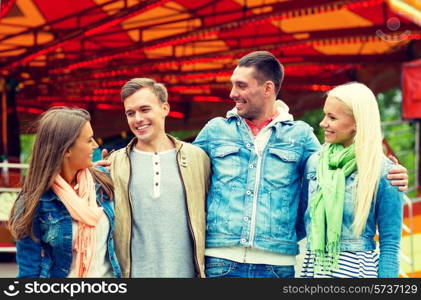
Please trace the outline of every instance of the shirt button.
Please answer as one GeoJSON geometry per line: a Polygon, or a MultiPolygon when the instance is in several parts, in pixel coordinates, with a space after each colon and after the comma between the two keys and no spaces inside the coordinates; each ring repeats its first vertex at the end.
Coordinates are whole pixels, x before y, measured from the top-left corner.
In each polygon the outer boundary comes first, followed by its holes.
{"type": "Polygon", "coordinates": [[[249,168],[253,168],[253,165],[251,164],[250,163],[249,168]]]}
{"type": "Polygon", "coordinates": [[[243,238],[239,241],[243,244],[246,244],[247,242],[247,240],[243,238]]]}
{"type": "Polygon", "coordinates": [[[246,216],[243,218],[245,222],[248,222],[249,221],[249,217],[246,216]]]}
{"type": "Polygon", "coordinates": [[[249,195],[251,194],[251,191],[247,190],[249,191],[246,191],[246,194],[249,195]]]}
{"type": "Polygon", "coordinates": [[[155,162],[155,165],[158,165],[158,162],[155,162]]]}
{"type": "Polygon", "coordinates": [[[251,144],[249,143],[245,145],[247,146],[245,147],[250,148],[251,146],[251,144]]]}
{"type": "Polygon", "coordinates": [[[154,184],[157,186],[160,184],[156,183],[154,184]]]}

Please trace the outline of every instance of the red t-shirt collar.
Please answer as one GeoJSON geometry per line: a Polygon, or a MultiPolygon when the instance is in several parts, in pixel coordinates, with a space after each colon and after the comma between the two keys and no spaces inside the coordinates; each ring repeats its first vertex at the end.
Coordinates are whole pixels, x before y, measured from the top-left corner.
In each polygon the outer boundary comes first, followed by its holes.
{"type": "Polygon", "coordinates": [[[251,130],[253,135],[255,136],[266,126],[271,122],[278,116],[279,116],[279,112],[278,110],[275,114],[266,120],[265,120],[259,124],[256,124],[246,119],[245,120],[247,124],[251,130]]]}

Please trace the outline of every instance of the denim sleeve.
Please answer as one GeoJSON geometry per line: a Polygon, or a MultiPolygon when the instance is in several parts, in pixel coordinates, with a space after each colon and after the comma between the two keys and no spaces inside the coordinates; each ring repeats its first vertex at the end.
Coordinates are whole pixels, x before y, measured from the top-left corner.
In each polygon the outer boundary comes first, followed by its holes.
{"type": "Polygon", "coordinates": [[[98,169],[96,170],[100,171],[110,177],[110,173],[105,167],[99,166],[95,166],[92,168],[98,169]]]}
{"type": "Polygon", "coordinates": [[[312,128],[309,126],[310,127],[307,134],[306,138],[304,142],[303,159],[302,159],[300,167],[300,172],[301,170],[303,175],[307,164],[307,161],[312,154],[320,150],[321,148],[320,142],[318,140],[314,133],[312,128]]]}
{"type": "Polygon", "coordinates": [[[205,126],[199,133],[195,140],[193,141],[193,145],[195,145],[199,147],[204,150],[207,154],[209,157],[209,146],[208,148],[209,142],[209,134],[210,128],[211,126],[209,121],[205,126]]]}
{"type": "Polygon", "coordinates": [[[306,231],[304,219],[305,213],[307,208],[308,198],[308,181],[307,179],[303,177],[302,182],[300,194],[300,200],[298,206],[297,216],[295,228],[296,228],[297,236],[297,240],[299,241],[306,237],[307,234],[306,231]]]}
{"type": "Polygon", "coordinates": [[[309,128],[308,134],[304,142],[303,159],[300,164],[299,172],[301,173],[301,181],[300,200],[298,206],[296,225],[297,239],[300,240],[306,236],[306,232],[304,218],[308,203],[308,190],[309,182],[307,176],[307,172],[308,168],[307,164],[309,157],[320,149],[320,144],[313,132],[313,130],[309,128]]]}
{"type": "Polygon", "coordinates": [[[29,236],[17,241],[16,244],[17,250],[16,255],[16,259],[18,266],[18,277],[24,277],[35,278],[40,277],[42,256],[41,255],[42,248],[40,240],[41,233],[39,223],[37,216],[34,216],[33,227],[33,232],[38,241],[35,241],[29,236]]]}
{"type": "Polygon", "coordinates": [[[403,212],[403,193],[390,184],[390,182],[384,177],[381,178],[377,194],[376,205],[376,218],[379,232],[380,254],[378,272],[379,278],[394,278],[398,277],[399,271],[399,251],[402,232],[403,212]]]}
{"type": "Polygon", "coordinates": [[[307,163],[303,173],[301,185],[300,196],[300,201],[298,206],[296,226],[297,236],[298,240],[300,240],[307,236],[304,217],[308,206],[309,182],[308,175],[307,177],[309,167],[310,167],[311,160],[307,160],[307,163]]]}

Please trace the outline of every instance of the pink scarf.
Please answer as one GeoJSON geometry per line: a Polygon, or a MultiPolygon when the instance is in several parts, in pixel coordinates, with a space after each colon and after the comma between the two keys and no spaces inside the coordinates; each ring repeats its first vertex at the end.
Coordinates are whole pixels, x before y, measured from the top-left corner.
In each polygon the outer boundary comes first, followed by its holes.
{"type": "Polygon", "coordinates": [[[78,194],[59,174],[55,178],[52,189],[61,200],[69,212],[72,218],[78,222],[78,230],[74,247],[76,254],[74,265],[76,269],[76,273],[80,278],[87,277],[90,271],[96,244],[96,226],[103,212],[102,207],[98,207],[96,200],[96,194],[94,181],[89,169],[82,169],[77,174],[78,194]]]}

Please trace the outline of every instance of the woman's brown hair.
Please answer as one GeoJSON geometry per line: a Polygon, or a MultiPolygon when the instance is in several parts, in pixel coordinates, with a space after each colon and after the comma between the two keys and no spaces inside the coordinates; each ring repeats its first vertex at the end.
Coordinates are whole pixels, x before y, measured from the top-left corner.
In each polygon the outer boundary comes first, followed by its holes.
{"type": "MultiPolygon", "coordinates": [[[[22,190],[18,196],[13,206],[9,219],[9,229],[14,238],[18,240],[28,235],[35,239],[32,229],[32,222],[37,207],[41,197],[53,184],[55,176],[60,173],[65,153],[72,147],[80,134],[83,126],[90,121],[90,114],[84,109],[61,107],[54,107],[42,114],[38,122],[35,140],[27,174],[23,184],[22,190]]],[[[92,174],[95,182],[100,183],[111,201],[113,198],[113,185],[111,179],[105,174],[93,168],[89,168],[92,174]]]]}

